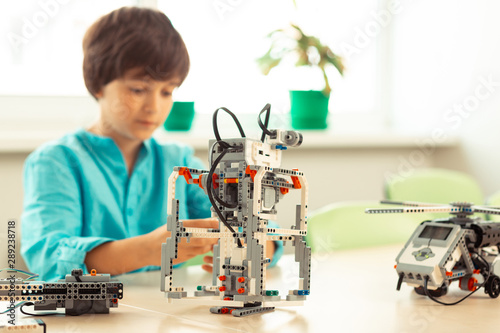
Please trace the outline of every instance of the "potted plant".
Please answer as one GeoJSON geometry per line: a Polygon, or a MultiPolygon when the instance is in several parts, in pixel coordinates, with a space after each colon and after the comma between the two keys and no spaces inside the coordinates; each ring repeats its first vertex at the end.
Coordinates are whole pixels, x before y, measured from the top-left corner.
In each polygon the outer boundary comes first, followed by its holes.
{"type": "Polygon", "coordinates": [[[320,69],[323,75],[324,83],[324,88],[322,91],[310,90],[305,91],[301,90],[294,90],[290,91],[292,127],[296,129],[323,129],[327,127],[328,104],[331,91],[331,88],[326,70],[327,67],[333,65],[342,76],[344,69],[342,58],[337,55],[327,46],[321,43],[319,38],[305,34],[299,26],[291,24],[289,28],[276,30],[272,32],[268,35],[272,42],[268,51],[261,57],[257,59],[258,64],[263,74],[267,75],[272,69],[280,64],[284,58],[294,55],[297,57],[296,66],[305,66],[316,67],[320,69]]]}

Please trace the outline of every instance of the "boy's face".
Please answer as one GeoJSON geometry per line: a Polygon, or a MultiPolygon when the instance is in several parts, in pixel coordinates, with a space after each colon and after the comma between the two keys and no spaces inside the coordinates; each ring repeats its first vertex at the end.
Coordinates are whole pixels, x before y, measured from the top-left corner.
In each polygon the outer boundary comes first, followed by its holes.
{"type": "Polygon", "coordinates": [[[101,110],[101,123],[104,134],[114,138],[143,141],[151,137],[154,131],[164,123],[173,104],[172,95],[174,89],[179,86],[180,82],[176,79],[164,81],[156,81],[148,76],[144,76],[143,72],[140,68],[127,71],[123,77],[112,81],[103,87],[100,92],[96,94],[101,110]]]}

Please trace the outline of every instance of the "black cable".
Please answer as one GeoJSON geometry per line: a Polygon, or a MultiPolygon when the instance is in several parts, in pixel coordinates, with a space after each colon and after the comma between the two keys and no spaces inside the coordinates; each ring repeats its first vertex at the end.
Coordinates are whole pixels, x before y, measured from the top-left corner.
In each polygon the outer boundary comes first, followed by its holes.
{"type": "Polygon", "coordinates": [[[424,290],[427,296],[432,300],[437,303],[444,305],[455,305],[463,301],[483,287],[487,282],[491,274],[491,270],[490,269],[489,264],[481,255],[477,254],[478,258],[480,258],[483,262],[488,268],[488,274],[483,283],[473,291],[461,299],[455,302],[451,303],[446,303],[438,300],[432,296],[429,292],[427,287],[429,278],[429,276],[425,276],[424,286],[424,290]]]}
{"type": "MultiPolygon", "coordinates": [[[[237,207],[239,205],[235,204],[231,204],[226,202],[219,198],[217,194],[214,195],[215,190],[212,186],[211,188],[212,196],[218,203],[227,208],[231,208],[232,209],[237,207]]],[[[219,156],[216,160],[216,163],[214,163],[215,166],[219,163],[222,158],[228,151],[229,150],[224,150],[219,156]]],[[[214,172],[209,172],[208,176],[210,180],[210,183],[213,184],[213,179],[212,179],[214,172]]]]}
{"type": "Polygon", "coordinates": [[[268,102],[260,112],[258,116],[258,122],[259,126],[262,130],[261,142],[264,142],[266,134],[267,135],[272,135],[272,134],[268,129],[268,128],[270,113],[271,106],[268,102]],[[263,124],[261,120],[261,116],[265,111],[266,113],[265,123],[263,124]]]}
{"type": "MultiPolygon", "coordinates": [[[[213,196],[213,197],[218,203],[227,208],[235,208],[239,205],[235,204],[230,204],[224,201],[218,197],[218,195],[213,196]]],[[[215,164],[214,162],[212,165],[215,165],[214,171],[216,167],[224,155],[229,151],[228,149],[224,149],[217,159],[215,164]]],[[[222,141],[217,141],[216,144],[223,144],[227,146],[227,147],[231,147],[226,142],[222,141]]],[[[213,184],[212,177],[214,173],[214,172],[209,172],[208,177],[213,184]]],[[[214,191],[213,187],[211,187],[211,190],[214,191]]]]}
{"type": "MultiPolygon", "coordinates": [[[[217,166],[221,160],[228,151],[228,149],[224,149],[217,158],[212,165],[208,175],[207,184],[207,193],[210,201],[216,213],[223,224],[234,234],[236,233],[226,220],[217,206],[214,199],[214,195],[213,190],[214,192],[212,177],[217,166]]],[[[240,241],[239,237],[237,241],[239,247],[242,247],[241,239],[240,241]]],[[[216,196],[217,200],[219,198],[216,196]]]]}
{"type": "MultiPolygon", "coordinates": [[[[221,146],[223,150],[217,158],[212,164],[208,175],[207,184],[208,187],[207,192],[209,199],[216,213],[223,224],[234,234],[236,233],[226,220],[217,206],[215,202],[216,201],[223,206],[227,208],[236,208],[238,204],[229,204],[218,197],[217,193],[214,197],[213,181],[212,177],[217,166],[225,155],[230,150],[230,146],[227,142],[222,141],[218,130],[217,117],[219,110],[223,110],[231,116],[237,126],[242,138],[246,137],[243,129],[238,119],[231,111],[224,107],[220,107],[214,111],[213,118],[213,128],[217,144],[221,146]]],[[[268,112],[266,116],[266,126],[265,130],[270,133],[267,129],[269,118],[270,105],[266,103],[266,105],[259,115],[259,125],[261,125],[260,114],[264,112],[267,108],[268,112]]],[[[242,247],[242,242],[238,237],[237,241],[239,247],[242,247]]],[[[213,150],[209,153],[213,154],[213,150]]]]}
{"type": "Polygon", "coordinates": [[[217,214],[221,220],[231,232],[235,233],[234,229],[231,227],[223,217],[215,202],[214,197],[213,181],[212,176],[214,173],[215,169],[217,165],[227,152],[227,150],[224,150],[217,158],[213,164],[212,165],[207,177],[207,192],[209,199],[217,214]]]}
{"type": "Polygon", "coordinates": [[[237,126],[240,133],[241,137],[245,138],[245,134],[242,127],[237,118],[231,111],[224,107],[220,107],[214,111],[213,118],[213,124],[214,134],[217,141],[222,141],[219,134],[217,123],[217,115],[219,110],[223,110],[227,112],[233,119],[237,126]]]}
{"type": "MultiPolygon", "coordinates": [[[[27,302],[20,306],[20,312],[26,315],[33,316],[49,316],[62,314],[64,313],[55,312],[43,313],[37,314],[25,312],[23,309],[24,306],[32,306],[36,305],[32,302],[27,302]]],[[[87,314],[93,307],[93,300],[91,300],[90,303],[90,307],[85,310],[85,312],[74,314],[69,313],[69,315],[76,316],[87,314]]]]}
{"type": "Polygon", "coordinates": [[[26,315],[33,316],[48,316],[62,314],[62,313],[55,312],[47,313],[34,314],[23,311],[23,307],[26,306],[34,306],[35,304],[31,302],[28,302],[21,305],[20,310],[20,312],[26,315]]]}

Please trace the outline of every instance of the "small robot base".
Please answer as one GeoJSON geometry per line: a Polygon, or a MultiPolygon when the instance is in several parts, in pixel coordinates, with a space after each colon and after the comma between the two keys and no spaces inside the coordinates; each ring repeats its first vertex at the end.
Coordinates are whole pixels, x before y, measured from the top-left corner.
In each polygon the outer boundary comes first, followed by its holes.
{"type": "Polygon", "coordinates": [[[275,310],[275,307],[268,307],[262,306],[262,303],[259,302],[251,304],[246,304],[245,307],[225,307],[219,306],[210,308],[210,312],[216,314],[231,314],[236,317],[240,317],[247,316],[255,314],[260,313],[270,312],[275,310]]]}

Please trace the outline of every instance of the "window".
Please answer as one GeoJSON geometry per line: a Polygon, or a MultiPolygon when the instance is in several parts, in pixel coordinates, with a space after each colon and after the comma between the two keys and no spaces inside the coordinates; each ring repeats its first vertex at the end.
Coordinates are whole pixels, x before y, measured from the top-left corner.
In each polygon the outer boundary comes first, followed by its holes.
{"type": "Polygon", "coordinates": [[[107,1],[31,0],[24,1],[9,1],[0,3],[0,21],[2,32],[0,47],[4,51],[0,53],[0,76],[5,79],[0,81],[0,95],[65,96],[88,96],[82,77],[82,39],[87,28],[100,16],[116,8],[127,5],[134,5],[136,1],[117,0],[107,1]]]}
{"type": "MultiPolygon", "coordinates": [[[[447,121],[461,116],[458,114],[452,115],[455,106],[462,107],[464,117],[473,110],[467,110],[477,107],[474,93],[477,86],[481,84],[481,79],[488,77],[486,73],[478,74],[477,70],[479,50],[487,54],[493,52],[497,37],[491,38],[491,31],[496,31],[498,27],[487,28],[488,22],[486,15],[487,11],[497,12],[490,8],[492,4],[464,1],[446,0],[438,1],[423,0],[402,3],[400,10],[394,21],[393,52],[393,65],[394,83],[392,97],[392,104],[395,111],[393,116],[396,126],[407,131],[436,127],[448,132],[455,129],[457,120],[447,121]]],[[[484,88],[480,92],[484,95],[489,92],[484,88]]],[[[492,66],[495,62],[490,61],[487,66],[492,66]]]]}
{"type": "MultiPolygon", "coordinates": [[[[351,2],[339,1],[297,1],[298,10],[291,0],[259,1],[196,0],[188,1],[168,1],[124,0],[103,1],[31,0],[0,4],[0,27],[7,38],[0,39],[0,75],[3,79],[0,83],[0,119],[4,120],[3,128],[18,124],[25,128],[50,127],[75,127],[92,119],[97,109],[84,86],[81,71],[82,56],[81,41],[87,27],[99,16],[124,5],[154,5],[168,15],[185,40],[192,58],[192,67],[189,77],[174,97],[178,100],[195,100],[197,113],[210,113],[222,104],[239,113],[255,113],[267,102],[272,103],[274,112],[289,110],[288,89],[322,89],[322,79],[317,73],[292,66],[275,68],[267,78],[259,72],[255,59],[264,53],[268,46],[265,36],[271,31],[285,26],[291,21],[298,22],[307,33],[318,35],[338,53],[343,46],[342,41],[355,39],[357,28],[364,29],[363,24],[377,6],[377,2],[366,0],[351,2]]],[[[336,113],[368,113],[376,110],[376,37],[346,61],[346,73],[343,79],[332,67],[330,75],[334,92],[331,99],[331,110],[336,113]]]]}
{"type": "MultiPolygon", "coordinates": [[[[198,112],[211,112],[223,104],[236,112],[254,113],[262,108],[266,102],[270,102],[275,110],[285,110],[289,109],[288,90],[295,89],[323,89],[322,74],[304,67],[298,68],[291,63],[281,65],[271,71],[268,77],[261,75],[255,60],[266,52],[269,42],[265,37],[272,31],[286,27],[290,22],[295,22],[301,26],[306,33],[318,36],[337,53],[346,45],[342,42],[347,40],[354,45],[357,29],[364,29],[364,23],[377,8],[377,1],[370,0],[346,1],[336,0],[322,1],[318,0],[298,1],[295,9],[292,0],[254,0],[250,1],[204,0],[180,1],[158,0],[158,8],[166,13],[183,36],[191,56],[192,65],[190,74],[178,93],[179,98],[196,100],[198,112]]],[[[376,107],[376,36],[357,49],[353,55],[345,59],[347,69],[343,79],[332,67],[330,73],[333,90],[330,109],[334,112],[365,113],[374,111],[376,107]]]]}
{"type": "Polygon", "coordinates": [[[83,83],[82,70],[82,38],[88,26],[100,16],[118,7],[137,4],[136,0],[84,1],[52,0],[1,1],[0,4],[0,67],[0,132],[25,131],[23,132],[46,131],[62,133],[87,124],[94,119],[97,111],[97,105],[89,95],[83,83]]]}
{"type": "Polygon", "coordinates": [[[489,80],[486,73],[483,78],[474,73],[479,51],[487,52],[493,39],[491,32],[489,42],[479,37],[489,31],[485,27],[492,18],[483,19],[493,5],[467,1],[444,0],[439,2],[387,0],[296,0],[297,8],[292,0],[192,0],[188,1],[158,0],[111,0],[107,1],[28,0],[0,3],[0,111],[0,130],[16,128],[58,128],[66,131],[87,122],[95,116],[97,106],[84,87],[81,71],[82,56],[81,41],[86,28],[98,17],[118,7],[129,5],[146,5],[156,7],[165,12],[182,35],[190,52],[192,64],[190,75],[173,97],[177,100],[195,100],[197,113],[209,114],[218,107],[225,106],[238,113],[256,113],[267,101],[273,105],[273,113],[285,113],[289,110],[288,89],[323,89],[320,73],[291,65],[277,67],[266,77],[259,72],[255,59],[264,53],[269,45],[265,37],[271,31],[284,27],[290,22],[297,22],[306,33],[315,35],[345,58],[346,71],[343,78],[331,67],[330,76],[333,90],[330,105],[335,125],[342,119],[350,121],[345,127],[350,131],[362,128],[384,128],[391,120],[395,127],[407,130],[420,129],[442,122],[451,101],[466,104],[467,94],[474,91],[473,81],[489,80]]]}

